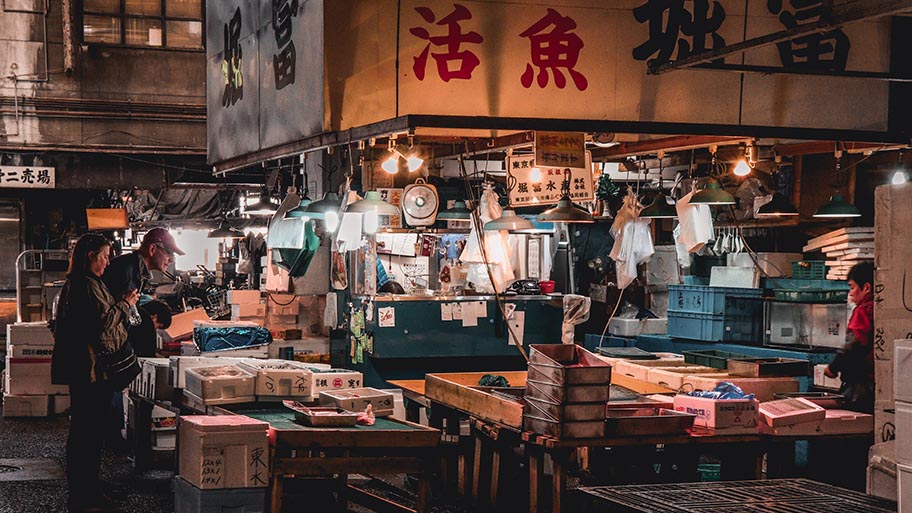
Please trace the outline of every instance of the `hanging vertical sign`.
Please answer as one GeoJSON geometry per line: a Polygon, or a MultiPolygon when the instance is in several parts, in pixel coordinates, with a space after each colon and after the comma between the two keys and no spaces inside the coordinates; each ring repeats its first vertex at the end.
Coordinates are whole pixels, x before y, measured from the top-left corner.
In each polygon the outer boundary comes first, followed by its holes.
{"type": "Polygon", "coordinates": [[[547,166],[562,167],[581,167],[585,160],[585,132],[552,132],[534,131],[535,165],[541,167],[547,166]]]}
{"type": "Polygon", "coordinates": [[[7,166],[0,166],[0,188],[55,188],[55,167],[49,167],[7,166]]]}
{"type": "Polygon", "coordinates": [[[584,150],[582,165],[574,166],[535,166],[535,155],[507,156],[507,181],[510,206],[530,206],[556,204],[566,190],[569,190],[569,196],[572,201],[581,202],[594,200],[594,193],[591,166],[591,154],[584,150]]]}

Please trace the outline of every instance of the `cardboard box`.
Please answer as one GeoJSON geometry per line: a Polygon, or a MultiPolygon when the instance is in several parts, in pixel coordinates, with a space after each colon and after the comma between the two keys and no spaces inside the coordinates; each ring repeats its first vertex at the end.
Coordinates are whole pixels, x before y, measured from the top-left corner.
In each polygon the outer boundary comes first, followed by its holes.
{"type": "Polygon", "coordinates": [[[295,361],[283,360],[276,360],[244,359],[237,365],[242,369],[247,371],[255,376],[255,395],[260,396],[291,397],[300,397],[309,400],[312,394],[311,389],[312,385],[311,374],[306,365],[295,361]]]}
{"type": "Polygon", "coordinates": [[[894,362],[892,359],[888,360],[874,360],[875,387],[875,399],[893,399],[895,395],[894,387],[896,378],[894,372],[894,362]]]}
{"type": "Polygon", "coordinates": [[[261,292],[258,290],[227,290],[227,299],[228,303],[233,304],[260,303],[261,299],[261,292]]]}
{"type": "Polygon", "coordinates": [[[181,416],[179,423],[180,440],[179,455],[179,475],[192,485],[200,489],[237,488],[254,488],[267,486],[269,479],[269,453],[267,437],[268,423],[238,415],[216,416],[181,416]]]}
{"type": "Polygon", "coordinates": [[[244,317],[254,317],[261,318],[266,315],[266,305],[261,303],[244,303],[240,304],[231,304],[231,313],[232,319],[244,317]]]}
{"type": "Polygon", "coordinates": [[[54,346],[54,340],[53,335],[47,325],[47,321],[39,321],[37,322],[26,322],[11,324],[7,324],[7,344],[12,346],[22,344],[36,346],[54,346]]]}
{"type": "Polygon", "coordinates": [[[788,398],[759,403],[759,410],[761,417],[765,424],[771,427],[786,426],[796,424],[821,421],[826,417],[826,410],[818,405],[803,398],[788,398]]]}
{"type": "Polygon", "coordinates": [[[758,426],[758,415],[759,401],[755,399],[741,399],[721,400],[697,397],[679,394],[674,397],[674,410],[689,413],[696,415],[694,426],[702,427],[719,430],[724,428],[728,432],[757,432],[758,426]]]}
{"type": "Polygon", "coordinates": [[[892,400],[876,400],[874,414],[875,418],[874,439],[875,443],[880,443],[890,441],[895,439],[895,420],[894,405],[892,400]]]}
{"type": "Polygon", "coordinates": [[[7,345],[7,356],[15,359],[26,358],[31,358],[48,359],[52,358],[53,352],[53,346],[28,344],[7,345]]]}
{"type": "Polygon", "coordinates": [[[893,501],[897,501],[897,484],[895,452],[895,441],[874,444],[869,451],[869,464],[867,468],[867,479],[866,494],[893,501]]]}
{"type": "Polygon", "coordinates": [[[269,294],[266,302],[268,311],[270,315],[297,316],[300,308],[300,304],[298,300],[298,296],[290,294],[282,294],[272,293],[269,294]]]}
{"type": "Polygon", "coordinates": [[[904,339],[894,341],[894,362],[893,396],[896,401],[902,401],[912,403],[912,340],[904,339]]]}
{"type": "Polygon", "coordinates": [[[3,417],[47,417],[50,411],[50,405],[49,396],[45,395],[17,395],[3,394],[3,417]]]}
{"type": "Polygon", "coordinates": [[[282,349],[289,347],[293,349],[294,354],[306,353],[323,354],[329,354],[329,337],[310,337],[301,339],[274,339],[268,349],[268,357],[272,359],[279,359],[282,354],[282,349]]]}
{"type": "Polygon", "coordinates": [[[896,458],[897,463],[912,466],[912,403],[909,403],[897,400],[895,403],[895,436],[896,458]]]}
{"type": "Polygon", "coordinates": [[[912,507],[912,466],[908,466],[897,462],[896,466],[897,474],[897,492],[898,512],[903,513],[909,511],[912,507]]]}
{"type": "Polygon", "coordinates": [[[255,400],[254,386],[255,382],[253,375],[235,366],[227,366],[215,367],[200,367],[187,370],[186,375],[186,389],[204,401],[207,405],[251,402],[255,400]]]}
{"type": "Polygon", "coordinates": [[[328,391],[322,391],[319,395],[319,401],[321,405],[333,406],[354,412],[364,412],[369,404],[375,416],[388,416],[393,414],[394,410],[394,397],[392,394],[368,387],[348,390],[328,391]]]}
{"type": "Polygon", "coordinates": [[[310,374],[311,386],[311,400],[318,400],[320,392],[348,389],[355,389],[362,388],[363,384],[363,377],[361,373],[353,371],[341,369],[327,369],[328,366],[317,364],[305,364],[310,374]]]}
{"type": "Polygon", "coordinates": [[[824,419],[807,422],[772,427],[764,422],[760,423],[759,429],[760,433],[777,436],[805,436],[849,434],[856,434],[869,433],[873,427],[873,415],[865,414],[846,410],[826,409],[824,419]]]}
{"type": "Polygon", "coordinates": [[[182,338],[192,334],[194,326],[194,321],[208,321],[209,317],[203,308],[199,308],[172,315],[172,325],[165,331],[172,340],[182,338]]]}
{"type": "Polygon", "coordinates": [[[820,387],[824,387],[838,390],[841,386],[841,379],[838,377],[834,378],[830,378],[825,375],[825,371],[829,364],[818,364],[814,366],[814,385],[820,387]]]}
{"type": "Polygon", "coordinates": [[[69,388],[65,385],[52,385],[51,380],[51,359],[40,357],[13,358],[8,356],[6,360],[6,368],[4,392],[11,395],[41,395],[68,394],[69,388]]]}

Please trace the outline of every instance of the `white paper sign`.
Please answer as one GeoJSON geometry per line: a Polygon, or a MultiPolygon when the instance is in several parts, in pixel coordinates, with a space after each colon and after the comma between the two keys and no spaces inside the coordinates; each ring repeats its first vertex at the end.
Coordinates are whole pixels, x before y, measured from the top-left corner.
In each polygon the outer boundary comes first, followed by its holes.
{"type": "Polygon", "coordinates": [[[462,327],[473,327],[478,326],[478,321],[477,323],[478,318],[473,315],[469,315],[464,309],[462,319],[462,327]]]}
{"type": "Polygon", "coordinates": [[[381,307],[378,309],[379,319],[379,327],[395,327],[395,307],[381,307]]]}
{"type": "Polygon", "coordinates": [[[453,320],[453,305],[450,303],[441,303],[441,321],[449,321],[453,320]]]}
{"type": "Polygon", "coordinates": [[[564,184],[566,179],[570,198],[574,202],[592,201],[594,197],[590,152],[586,152],[586,160],[585,165],[578,167],[554,167],[534,166],[534,156],[509,156],[506,162],[508,178],[509,196],[510,206],[542,205],[555,204],[562,197],[564,184]],[[569,177],[565,177],[565,170],[569,170],[569,177]]]}
{"type": "Polygon", "coordinates": [[[505,319],[509,320],[514,318],[514,313],[516,309],[516,303],[505,303],[504,306],[505,319]]]}
{"type": "Polygon", "coordinates": [[[515,311],[513,314],[513,318],[508,321],[509,345],[523,345],[524,329],[524,321],[525,311],[515,311]]]}
{"type": "Polygon", "coordinates": [[[0,188],[55,188],[55,167],[8,166],[0,166],[0,188]]]}
{"type": "Polygon", "coordinates": [[[452,320],[462,320],[463,316],[463,303],[456,302],[458,303],[452,303],[452,320]]]}

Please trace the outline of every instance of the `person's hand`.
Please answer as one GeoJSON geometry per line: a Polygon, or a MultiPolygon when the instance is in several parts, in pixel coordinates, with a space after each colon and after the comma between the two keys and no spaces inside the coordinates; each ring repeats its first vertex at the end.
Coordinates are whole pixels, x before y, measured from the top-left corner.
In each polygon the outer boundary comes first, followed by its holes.
{"type": "Polygon", "coordinates": [[[140,297],[138,289],[133,289],[126,293],[124,300],[131,306],[136,305],[140,297]]]}
{"type": "Polygon", "coordinates": [[[830,370],[829,366],[827,366],[824,371],[824,375],[829,378],[837,378],[837,374],[830,370]]]}

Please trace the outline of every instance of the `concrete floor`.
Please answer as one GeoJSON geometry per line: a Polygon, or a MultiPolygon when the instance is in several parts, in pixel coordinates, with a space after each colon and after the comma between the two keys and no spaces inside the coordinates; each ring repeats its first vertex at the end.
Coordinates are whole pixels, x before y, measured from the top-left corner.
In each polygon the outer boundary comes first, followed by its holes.
{"type": "MultiPolygon", "coordinates": [[[[68,420],[66,416],[53,418],[0,419],[0,513],[66,513],[67,489],[65,479],[61,478],[64,466],[68,420]],[[12,477],[30,470],[11,472],[3,465],[33,467],[29,480],[14,480],[23,476],[12,477]],[[38,473],[45,473],[47,478],[42,478],[38,473]]],[[[172,472],[167,470],[152,470],[137,474],[127,455],[105,452],[101,477],[124,492],[119,500],[125,513],[169,513],[173,511],[172,472]]],[[[317,483],[311,488],[302,490],[301,506],[285,510],[319,512],[329,511],[330,498],[324,483],[317,483]]],[[[383,482],[366,480],[360,483],[380,495],[407,501],[414,499],[414,495],[405,490],[393,488],[389,483],[402,483],[401,477],[383,482]]],[[[463,499],[434,497],[432,513],[464,513],[472,511],[463,499]]],[[[371,511],[356,505],[350,505],[348,512],[365,513],[371,511]]]]}

